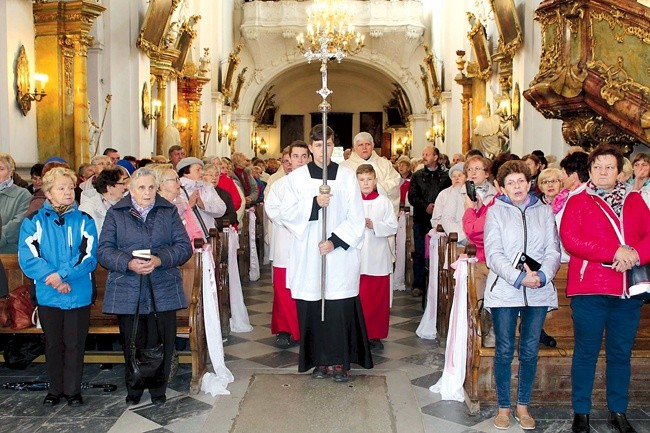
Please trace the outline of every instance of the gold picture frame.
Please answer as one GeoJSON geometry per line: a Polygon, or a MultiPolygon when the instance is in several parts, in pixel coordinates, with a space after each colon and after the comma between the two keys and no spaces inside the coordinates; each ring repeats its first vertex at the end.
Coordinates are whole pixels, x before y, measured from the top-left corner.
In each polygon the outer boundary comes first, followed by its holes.
{"type": "Polygon", "coordinates": [[[493,11],[499,35],[498,48],[499,52],[507,55],[512,58],[523,43],[523,35],[514,0],[489,0],[493,11]]]}
{"type": "Polygon", "coordinates": [[[150,0],[149,4],[140,33],[136,42],[136,46],[146,52],[149,57],[156,56],[164,50],[167,46],[166,36],[169,30],[172,16],[174,11],[180,2],[180,0],[150,0]]]}
{"type": "Polygon", "coordinates": [[[202,16],[196,15],[191,17],[186,21],[185,21],[179,30],[179,34],[176,43],[176,49],[180,52],[173,64],[174,69],[179,73],[181,73],[183,69],[193,41],[197,33],[194,27],[202,16]]]}
{"type": "Polygon", "coordinates": [[[472,27],[468,34],[468,38],[472,47],[475,59],[476,69],[476,76],[480,79],[486,81],[489,79],[492,74],[492,60],[487,39],[485,27],[483,25],[472,13],[468,12],[467,14],[469,23],[472,27]]]}
{"type": "Polygon", "coordinates": [[[424,49],[426,54],[424,61],[429,73],[431,81],[431,95],[432,101],[434,105],[438,103],[442,93],[442,89],[440,83],[438,79],[437,74],[435,63],[435,58],[433,53],[431,49],[426,45],[424,45],[424,49]]]}
{"type": "Polygon", "coordinates": [[[142,107],[142,121],[145,129],[148,129],[150,125],[152,116],[151,115],[151,102],[149,88],[149,84],[146,80],[142,89],[141,99],[142,107]]]}

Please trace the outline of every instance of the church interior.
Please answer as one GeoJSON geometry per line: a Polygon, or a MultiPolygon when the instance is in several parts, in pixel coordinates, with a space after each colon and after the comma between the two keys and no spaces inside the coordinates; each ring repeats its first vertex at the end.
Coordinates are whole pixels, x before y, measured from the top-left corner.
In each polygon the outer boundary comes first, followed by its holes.
{"type": "MultiPolygon", "coordinates": [[[[0,2],[0,43],[6,54],[0,61],[0,97],[0,152],[13,156],[17,172],[28,180],[31,165],[58,156],[76,168],[110,147],[138,159],[168,154],[169,147],[179,144],[190,157],[229,157],[238,151],[250,158],[281,158],[283,148],[295,140],[306,140],[311,128],[327,117],[341,160],[358,132],[370,132],[379,156],[419,158],[430,144],[449,156],[479,148],[488,157],[507,151],[522,156],[538,149],[560,161],[572,145],[589,150],[604,142],[619,146],[626,155],[650,151],[650,0],[146,0],[4,0],[0,2]],[[335,29],[325,42],[319,38],[327,24],[335,29]],[[324,4],[342,9],[317,9],[324,4]]],[[[444,341],[420,339],[414,334],[422,315],[419,299],[395,292],[386,349],[367,376],[381,378],[381,384],[360,380],[345,388],[300,389],[302,401],[284,400],[280,390],[300,387],[288,379],[275,390],[262,391],[260,399],[286,401],[286,412],[259,414],[250,408],[256,379],[297,372],[298,347],[278,351],[269,329],[273,293],[269,269],[263,266],[261,280],[242,283],[253,332],[230,335],[224,346],[225,363],[236,376],[226,396],[191,392],[192,365],[182,361],[163,408],[152,405],[124,406],[124,393],[115,396],[98,389],[89,389],[82,415],[71,408],[43,408],[40,393],[0,389],[0,432],[212,432],[319,431],[436,432],[494,432],[495,404],[471,405],[477,402],[467,386],[468,404],[442,400],[428,388],[440,378],[445,362],[444,341]],[[340,393],[356,391],[361,405],[347,412],[340,393]],[[273,418],[293,418],[292,405],[300,406],[292,428],[277,430],[273,418]]],[[[572,430],[570,401],[543,401],[537,411],[537,431],[560,432],[572,430]]],[[[650,432],[650,401],[646,390],[627,414],[639,432],[650,432]]],[[[0,367],[0,382],[40,381],[46,373],[42,363],[33,363],[24,372],[0,367]]],[[[91,362],[84,370],[84,381],[120,383],[124,371],[118,366],[107,373],[91,362]]],[[[592,413],[592,431],[607,431],[604,404],[592,413]]],[[[645,350],[644,375],[650,371],[650,350],[645,350]]]]}

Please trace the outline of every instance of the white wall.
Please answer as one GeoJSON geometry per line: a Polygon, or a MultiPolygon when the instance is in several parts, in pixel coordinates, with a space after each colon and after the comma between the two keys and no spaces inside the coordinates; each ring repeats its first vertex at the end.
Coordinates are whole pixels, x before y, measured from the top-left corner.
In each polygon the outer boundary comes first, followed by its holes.
{"type": "Polygon", "coordinates": [[[5,0],[0,3],[0,48],[5,54],[5,58],[0,60],[0,83],[4,83],[0,88],[0,101],[6,101],[0,104],[0,151],[11,154],[19,166],[30,166],[38,160],[36,125],[36,110],[39,105],[33,101],[31,110],[25,117],[17,106],[16,92],[15,65],[20,46],[24,45],[27,54],[32,82],[35,70],[34,49],[34,35],[32,3],[24,0],[5,0]]]}

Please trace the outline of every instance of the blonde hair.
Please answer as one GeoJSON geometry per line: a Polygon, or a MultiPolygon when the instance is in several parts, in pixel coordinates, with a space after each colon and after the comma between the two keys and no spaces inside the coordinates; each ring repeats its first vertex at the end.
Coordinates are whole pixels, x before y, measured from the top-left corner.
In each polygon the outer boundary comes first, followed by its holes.
{"type": "Polygon", "coordinates": [[[45,194],[51,190],[56,179],[62,177],[69,177],[72,181],[73,185],[76,185],[77,178],[74,172],[68,168],[60,167],[56,167],[46,172],[42,179],[43,182],[42,189],[45,194]]]}
{"type": "Polygon", "coordinates": [[[541,186],[541,184],[545,179],[555,178],[561,181],[563,174],[561,170],[557,168],[547,168],[540,172],[540,173],[538,177],[538,182],[541,186]]]}
{"type": "Polygon", "coordinates": [[[633,166],[629,159],[625,157],[623,159],[623,168],[621,172],[620,172],[618,176],[618,180],[622,182],[627,182],[632,176],[634,172],[633,166]]]}
{"type": "Polygon", "coordinates": [[[15,162],[12,156],[6,153],[0,153],[0,162],[2,162],[6,164],[9,170],[13,173],[15,170],[15,162]]]}

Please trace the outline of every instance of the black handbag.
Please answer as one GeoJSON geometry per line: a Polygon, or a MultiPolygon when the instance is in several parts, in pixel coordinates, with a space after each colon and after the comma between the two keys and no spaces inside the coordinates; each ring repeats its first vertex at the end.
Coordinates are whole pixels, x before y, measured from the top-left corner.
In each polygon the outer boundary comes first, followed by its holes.
{"type": "MultiPolygon", "coordinates": [[[[140,297],[139,297],[134,320],[129,350],[130,352],[130,357],[129,361],[126,365],[126,382],[128,386],[134,389],[157,388],[161,386],[165,383],[164,367],[164,346],[160,338],[160,326],[150,276],[147,276],[158,336],[156,344],[152,347],[148,348],[140,348],[136,347],[137,330],[139,321],[139,313],[140,297]]],[[[141,276],[140,283],[140,290],[142,290],[144,276],[141,276]]]]}
{"type": "Polygon", "coordinates": [[[640,266],[635,266],[627,271],[627,276],[628,286],[631,294],[635,295],[634,298],[641,299],[647,299],[650,297],[647,290],[650,290],[650,263],[640,266]]]}

